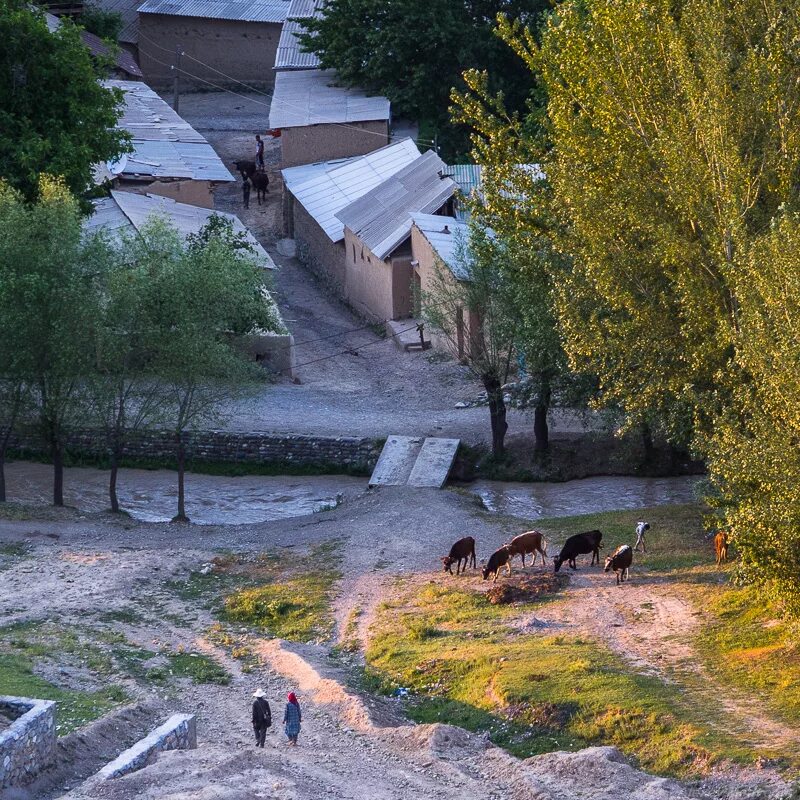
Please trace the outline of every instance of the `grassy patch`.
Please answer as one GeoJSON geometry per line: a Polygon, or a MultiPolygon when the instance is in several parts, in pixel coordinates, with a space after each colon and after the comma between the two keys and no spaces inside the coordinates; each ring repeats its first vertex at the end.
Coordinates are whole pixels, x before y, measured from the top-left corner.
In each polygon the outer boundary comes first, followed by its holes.
{"type": "Polygon", "coordinates": [[[195,653],[172,653],[168,655],[171,674],[177,677],[189,678],[196,683],[201,684],[212,683],[210,684],[226,685],[230,683],[231,674],[214,659],[206,655],[195,653]]]}
{"type": "Polygon", "coordinates": [[[680,687],[633,672],[606,647],[576,637],[533,635],[520,632],[513,624],[521,612],[535,609],[539,603],[513,607],[491,604],[482,593],[429,586],[380,611],[368,651],[364,685],[366,689],[390,694],[400,686],[410,691],[409,713],[418,722],[446,721],[475,731],[488,732],[493,741],[521,758],[558,749],[574,750],[594,744],[614,744],[647,769],[663,774],[685,775],[700,774],[720,755],[745,761],[752,755],[734,740],[717,734],[709,741],[707,728],[682,703],[680,687]]]}
{"type": "Polygon", "coordinates": [[[30,552],[30,548],[26,543],[18,542],[11,542],[9,543],[0,543],[0,571],[6,570],[17,564],[21,560],[27,558],[30,552]]]}
{"type": "Polygon", "coordinates": [[[798,637],[798,622],[789,622],[781,617],[778,609],[768,604],[756,588],[731,587],[707,599],[706,611],[713,619],[704,627],[695,644],[704,659],[706,668],[723,682],[756,695],[761,701],[765,710],[792,725],[800,725],[800,641],[798,637]]]}

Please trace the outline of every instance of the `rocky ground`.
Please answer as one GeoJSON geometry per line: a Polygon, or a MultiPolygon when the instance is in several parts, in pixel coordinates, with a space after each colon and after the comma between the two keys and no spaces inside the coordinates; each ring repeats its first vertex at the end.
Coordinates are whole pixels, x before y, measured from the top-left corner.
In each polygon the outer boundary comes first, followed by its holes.
{"type": "MultiPolygon", "coordinates": [[[[359,635],[368,638],[371,610],[394,593],[396,576],[411,576],[416,581],[444,580],[435,563],[451,542],[468,530],[478,540],[480,553],[488,553],[517,530],[515,520],[481,514],[474,500],[455,492],[395,489],[366,492],[325,513],[256,525],[199,527],[136,523],[99,514],[11,509],[0,524],[0,542],[13,557],[0,566],[1,625],[54,621],[62,630],[103,631],[108,642],[119,636],[132,646],[209,654],[232,675],[228,686],[182,680],[163,685],[122,682],[134,703],[59,741],[59,764],[19,798],[154,798],[174,800],[263,797],[298,800],[326,797],[360,800],[431,798],[534,798],[538,800],[633,797],[648,800],[695,798],[779,798],[788,790],[778,774],[770,770],[719,768],[702,783],[681,784],[639,772],[610,747],[547,755],[520,762],[478,736],[447,725],[411,725],[397,702],[354,691],[349,667],[329,657],[329,647],[341,634],[355,604],[366,609],[359,619],[359,635]],[[315,645],[293,645],[268,637],[246,636],[255,658],[244,663],[212,636],[214,616],[207,604],[175,590],[190,577],[205,573],[213,556],[270,552],[306,554],[312,548],[336,541],[342,578],[336,589],[337,636],[315,645]],[[163,754],[153,766],[102,786],[83,784],[83,779],[177,709],[198,714],[198,750],[163,754]],[[261,685],[279,717],[286,691],[297,690],[305,712],[299,748],[288,748],[277,725],[262,752],[253,747],[248,717],[251,692],[261,685]]],[[[663,657],[680,659],[688,655],[675,646],[675,634],[691,617],[691,609],[675,606],[668,587],[632,587],[656,600],[652,618],[616,644],[634,669],[658,669],[663,657]]],[[[630,599],[594,575],[576,581],[561,602],[547,605],[548,620],[582,630],[611,629],[630,599]]],[[[743,697],[728,711],[745,725],[762,725],[757,735],[795,735],[745,706],[743,697]]],[[[53,682],[89,687],[91,675],[74,665],[43,675],[53,682]]]]}

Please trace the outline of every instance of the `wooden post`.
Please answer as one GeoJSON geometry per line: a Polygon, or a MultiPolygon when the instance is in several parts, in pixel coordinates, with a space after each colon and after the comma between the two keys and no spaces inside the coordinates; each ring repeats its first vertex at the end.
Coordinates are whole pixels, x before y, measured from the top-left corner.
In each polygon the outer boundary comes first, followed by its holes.
{"type": "Polygon", "coordinates": [[[173,108],[177,114],[179,111],[179,83],[180,67],[182,52],[180,45],[176,45],[175,63],[171,68],[174,74],[173,93],[173,108]]]}

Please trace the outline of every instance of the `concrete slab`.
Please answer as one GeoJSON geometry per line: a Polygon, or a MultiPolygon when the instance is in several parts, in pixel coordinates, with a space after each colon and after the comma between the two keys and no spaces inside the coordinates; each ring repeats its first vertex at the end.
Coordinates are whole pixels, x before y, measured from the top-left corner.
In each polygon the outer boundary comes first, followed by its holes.
{"type": "Polygon", "coordinates": [[[407,352],[413,350],[428,350],[431,346],[431,342],[427,325],[423,324],[421,320],[409,318],[398,320],[390,320],[386,322],[386,327],[387,335],[391,336],[396,346],[400,349],[407,352]],[[421,324],[423,325],[422,331],[423,335],[421,340],[420,333],[417,326],[421,324]]]}
{"type": "Polygon", "coordinates": [[[408,479],[408,486],[442,488],[445,483],[456,456],[460,441],[456,439],[437,438],[429,437],[424,442],[408,479]]]}
{"type": "Polygon", "coordinates": [[[388,437],[369,482],[369,486],[399,486],[406,485],[410,476],[418,455],[423,445],[423,437],[414,437],[393,435],[388,437]]]}

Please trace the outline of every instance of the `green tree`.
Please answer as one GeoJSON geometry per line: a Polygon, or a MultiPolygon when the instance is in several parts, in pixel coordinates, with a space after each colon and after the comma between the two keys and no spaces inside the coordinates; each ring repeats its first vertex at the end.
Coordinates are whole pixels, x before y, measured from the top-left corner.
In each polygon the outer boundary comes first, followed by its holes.
{"type": "Polygon", "coordinates": [[[508,428],[503,386],[507,383],[513,367],[520,328],[513,304],[509,300],[509,287],[504,277],[509,271],[502,267],[513,257],[506,244],[476,224],[472,224],[467,235],[457,243],[456,256],[458,279],[446,265],[437,260],[432,281],[421,297],[422,315],[443,338],[452,354],[461,360],[482,383],[486,392],[492,433],[492,450],[495,458],[503,458],[505,451],[505,438],[508,428]]]}
{"type": "Polygon", "coordinates": [[[504,91],[509,102],[520,108],[526,100],[533,80],[522,64],[493,34],[494,21],[499,11],[537,25],[538,15],[550,4],[545,0],[470,0],[456,3],[446,0],[327,0],[318,19],[300,19],[308,31],[300,37],[304,47],[320,56],[322,67],[336,69],[342,83],[386,95],[393,103],[393,113],[420,121],[424,129],[445,134],[444,144],[452,150],[464,144],[451,128],[447,112],[450,88],[462,86],[462,71],[474,67],[488,69],[497,88],[504,91]]]}
{"type": "Polygon", "coordinates": [[[42,437],[48,446],[54,467],[53,503],[63,506],[63,457],[67,431],[81,406],[83,381],[91,366],[93,331],[98,309],[95,279],[82,239],[81,219],[77,202],[62,183],[43,177],[38,188],[39,202],[26,206],[22,195],[0,182],[0,293],[4,318],[2,326],[13,330],[12,344],[17,347],[13,361],[2,359],[0,366],[10,371],[1,377],[13,386],[21,377],[30,389],[42,437]]]}
{"type": "Polygon", "coordinates": [[[214,235],[207,229],[191,242],[183,242],[178,233],[163,222],[155,221],[144,228],[130,256],[147,277],[148,290],[142,308],[145,316],[143,327],[148,333],[151,373],[162,383],[165,393],[165,423],[174,431],[178,469],[178,506],[175,521],[186,521],[184,479],[187,450],[187,433],[201,425],[217,418],[222,404],[245,386],[264,376],[263,370],[247,359],[237,340],[241,336],[258,331],[282,331],[283,327],[266,287],[264,271],[247,251],[232,244],[225,235],[214,235]]]}
{"type": "Polygon", "coordinates": [[[88,31],[103,39],[116,43],[123,26],[122,16],[117,12],[106,11],[100,6],[90,3],[84,3],[82,13],[77,17],[77,22],[88,31]]]}
{"type": "Polygon", "coordinates": [[[0,0],[0,103],[0,176],[30,200],[34,200],[42,173],[62,176],[68,188],[77,195],[82,195],[91,184],[93,164],[113,158],[128,149],[129,134],[115,128],[122,101],[121,91],[104,88],[97,80],[100,75],[80,37],[80,31],[75,25],[62,25],[53,33],[49,33],[43,14],[22,0],[0,0]]]}

